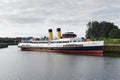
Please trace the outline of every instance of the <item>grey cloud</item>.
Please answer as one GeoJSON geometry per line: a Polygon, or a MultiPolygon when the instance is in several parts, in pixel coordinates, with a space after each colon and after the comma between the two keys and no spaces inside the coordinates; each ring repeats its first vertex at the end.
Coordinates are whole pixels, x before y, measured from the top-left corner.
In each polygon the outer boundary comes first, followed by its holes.
{"type": "MultiPolygon", "coordinates": [[[[82,15],[86,14],[87,17],[91,15],[90,13],[94,11],[92,9],[95,7],[92,7],[96,5],[95,2],[88,1],[84,0],[85,1],[77,0],[63,0],[65,1],[59,0],[53,0],[49,1],[45,0],[23,0],[25,1],[21,0],[18,0],[18,1],[7,3],[5,4],[8,4],[4,7],[8,8],[7,10],[8,12],[8,9],[12,11],[8,14],[6,14],[11,16],[12,15],[22,16],[20,19],[18,18],[12,18],[12,20],[18,20],[14,22],[16,22],[20,21],[21,24],[21,19],[22,19],[23,21],[25,19],[25,21],[25,22],[29,22],[30,21],[26,21],[27,19],[26,20],[24,17],[26,16],[33,17],[35,16],[42,17],[40,16],[44,17],[43,20],[44,18],[47,19],[52,20],[51,17],[52,16],[57,15],[56,19],[57,18],[58,19],[62,17],[67,18],[65,19],[69,19],[69,17],[74,16],[74,18],[81,18],[82,15]],[[85,3],[87,2],[90,4],[85,3]],[[24,18],[23,19],[22,18],[23,17],[24,18]],[[76,16],[77,14],[77,17],[76,16]]],[[[63,19],[61,22],[65,23],[65,22],[67,22],[71,21],[69,20],[67,21],[63,19]]],[[[77,20],[75,19],[76,20],[71,22],[75,22],[77,20]]],[[[96,0],[92,0],[94,1],[96,0]]],[[[15,17],[17,16],[13,16],[15,17]]],[[[46,21],[48,20],[44,20],[46,21]]]]}
{"type": "MultiPolygon", "coordinates": [[[[86,25],[89,21],[96,20],[109,20],[112,22],[116,23],[120,26],[119,22],[120,14],[120,10],[119,12],[120,6],[119,7],[120,0],[4,0],[6,1],[2,0],[0,2],[0,21],[1,25],[3,20],[4,23],[2,24],[9,24],[8,27],[11,23],[11,25],[17,24],[16,27],[22,24],[24,26],[26,26],[26,24],[30,24],[36,27],[36,23],[38,24],[37,26],[41,26],[40,25],[47,27],[45,28],[49,28],[49,25],[55,25],[70,26],[74,26],[78,27],[77,29],[81,26],[86,26],[86,25]]],[[[85,31],[85,28],[80,28],[84,30],[81,31],[85,31]]],[[[30,25],[29,27],[31,27],[30,25]]]]}
{"type": "Polygon", "coordinates": [[[25,18],[21,17],[23,18],[19,18],[15,17],[17,18],[9,18],[7,19],[11,22],[22,24],[30,24],[39,23],[43,23],[44,21],[44,19],[42,18],[25,18]]]}

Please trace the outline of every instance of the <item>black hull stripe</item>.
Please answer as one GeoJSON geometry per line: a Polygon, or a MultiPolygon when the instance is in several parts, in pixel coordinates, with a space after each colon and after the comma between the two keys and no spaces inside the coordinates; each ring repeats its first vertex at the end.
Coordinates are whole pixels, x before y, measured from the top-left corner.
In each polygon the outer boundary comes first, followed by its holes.
{"type": "MultiPolygon", "coordinates": [[[[103,46],[93,46],[91,47],[51,47],[53,48],[47,47],[25,47],[28,48],[36,49],[40,49],[43,50],[41,49],[46,50],[103,50],[103,46]]],[[[23,48],[25,48],[24,46],[23,48]]]]}

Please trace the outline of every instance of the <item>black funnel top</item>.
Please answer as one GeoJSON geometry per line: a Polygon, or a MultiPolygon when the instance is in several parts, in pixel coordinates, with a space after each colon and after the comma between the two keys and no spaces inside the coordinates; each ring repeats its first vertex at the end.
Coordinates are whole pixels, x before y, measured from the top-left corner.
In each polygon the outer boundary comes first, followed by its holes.
{"type": "Polygon", "coordinates": [[[57,28],[57,32],[60,32],[61,30],[61,28],[57,28]]]}
{"type": "Polygon", "coordinates": [[[52,32],[52,29],[48,29],[48,32],[52,32]]]}

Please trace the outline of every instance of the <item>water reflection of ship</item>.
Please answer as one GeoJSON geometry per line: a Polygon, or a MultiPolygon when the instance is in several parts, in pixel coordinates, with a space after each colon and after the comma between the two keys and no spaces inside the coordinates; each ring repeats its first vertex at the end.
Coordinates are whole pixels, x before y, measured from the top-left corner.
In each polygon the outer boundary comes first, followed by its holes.
{"type": "Polygon", "coordinates": [[[20,50],[27,51],[33,51],[48,52],[57,52],[71,54],[80,54],[95,55],[102,56],[103,54],[103,48],[104,42],[102,41],[86,41],[81,38],[77,38],[77,35],[73,33],[75,32],[65,32],[65,33],[61,35],[61,29],[59,28],[57,28],[57,33],[58,37],[57,41],[56,39],[53,39],[53,36],[52,29],[50,29],[48,30],[49,34],[49,40],[40,41],[36,41],[22,42],[17,45],[22,49],[20,50]]]}

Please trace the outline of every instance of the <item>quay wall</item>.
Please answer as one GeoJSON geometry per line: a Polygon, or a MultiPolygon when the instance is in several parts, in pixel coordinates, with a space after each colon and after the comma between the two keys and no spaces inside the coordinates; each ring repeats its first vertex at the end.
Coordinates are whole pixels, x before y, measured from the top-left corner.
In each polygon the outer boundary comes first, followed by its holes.
{"type": "Polygon", "coordinates": [[[106,44],[104,47],[104,51],[103,56],[114,56],[112,57],[116,56],[114,57],[120,57],[120,44],[106,44]]]}
{"type": "Polygon", "coordinates": [[[4,48],[8,47],[8,44],[2,43],[0,43],[0,48],[4,48]]]}

